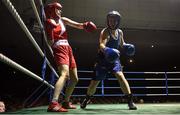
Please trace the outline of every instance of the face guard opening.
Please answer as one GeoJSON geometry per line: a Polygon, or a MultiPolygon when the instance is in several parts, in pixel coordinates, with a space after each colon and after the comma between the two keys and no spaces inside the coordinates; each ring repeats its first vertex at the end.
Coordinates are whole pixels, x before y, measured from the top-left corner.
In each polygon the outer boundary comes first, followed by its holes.
{"type": "Polygon", "coordinates": [[[61,14],[60,15],[61,12],[60,11],[61,11],[62,7],[63,6],[59,3],[55,2],[56,3],[51,3],[45,6],[44,10],[45,10],[46,17],[49,18],[60,18],[61,14]],[[57,10],[60,10],[59,13],[57,10]]]}
{"type": "Polygon", "coordinates": [[[108,13],[107,16],[107,24],[108,28],[112,29],[113,30],[117,29],[117,27],[118,29],[120,25],[121,15],[120,16],[119,12],[116,11],[112,11],[108,13]]]}

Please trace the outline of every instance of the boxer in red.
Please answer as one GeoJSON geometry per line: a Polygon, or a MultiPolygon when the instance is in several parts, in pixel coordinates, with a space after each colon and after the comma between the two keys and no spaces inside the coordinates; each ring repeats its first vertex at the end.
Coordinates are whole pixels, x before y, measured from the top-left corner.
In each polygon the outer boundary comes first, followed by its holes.
{"type": "Polygon", "coordinates": [[[48,39],[48,43],[51,47],[53,51],[54,57],[54,59],[57,65],[60,77],[57,81],[55,85],[55,87],[52,101],[50,103],[47,111],[52,112],[65,112],[69,111],[66,109],[76,109],[76,108],[70,101],[70,97],[74,89],[74,88],[78,81],[77,68],[75,60],[73,54],[72,49],[68,42],[68,35],[66,30],[66,26],[70,26],[74,28],[80,29],[84,29],[87,32],[91,32],[97,29],[95,24],[93,22],[89,22],[79,23],[72,20],[68,18],[64,17],[61,16],[62,5],[59,3],[55,2],[49,4],[45,6],[44,10],[46,15],[45,28],[47,35],[48,39]],[[65,82],[69,79],[69,82],[66,89],[64,102],[60,103],[59,105],[58,99],[61,91],[64,86],[65,82]]]}

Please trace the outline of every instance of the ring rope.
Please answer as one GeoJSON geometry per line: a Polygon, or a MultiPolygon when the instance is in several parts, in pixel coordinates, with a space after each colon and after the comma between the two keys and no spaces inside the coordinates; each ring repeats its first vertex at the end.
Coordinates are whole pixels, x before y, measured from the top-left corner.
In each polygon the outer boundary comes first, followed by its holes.
{"type": "MultiPolygon", "coordinates": [[[[127,78],[127,80],[138,81],[144,81],[148,80],[152,81],[156,80],[154,81],[162,81],[167,79],[164,78],[127,78]]],[[[180,78],[169,78],[166,80],[171,81],[175,81],[180,80],[180,78]]],[[[81,80],[90,80],[93,78],[78,78],[81,80]]],[[[117,78],[106,78],[109,80],[117,80],[117,78]]]]}
{"type": "Polygon", "coordinates": [[[1,61],[6,64],[24,73],[37,80],[42,82],[51,88],[54,89],[54,86],[53,86],[46,81],[44,80],[40,77],[27,69],[15,62],[7,57],[0,53],[0,61],[1,61]]]}
{"type": "MultiPolygon", "coordinates": [[[[167,94],[132,94],[135,96],[166,96],[167,94]]],[[[105,97],[114,96],[112,97],[117,96],[124,96],[124,94],[107,94],[103,96],[105,97]]],[[[178,93],[174,94],[168,94],[170,96],[180,96],[180,94],[176,94],[178,93]]],[[[71,96],[78,97],[83,97],[86,95],[73,95],[71,96]]],[[[93,96],[102,97],[102,94],[96,94],[93,96]]]]}
{"type": "MultiPolygon", "coordinates": [[[[35,47],[42,57],[44,57],[44,54],[34,39],[32,35],[29,31],[27,27],[26,26],[18,13],[12,4],[9,0],[2,0],[3,2],[14,17],[20,26],[26,34],[31,42],[32,42],[35,47]]],[[[47,62],[47,63],[52,71],[55,73],[56,77],[60,78],[59,77],[59,76],[51,65],[48,59],[46,58],[45,58],[47,62]]]]}
{"type": "MultiPolygon", "coordinates": [[[[176,71],[178,72],[124,72],[122,73],[131,74],[180,74],[180,71],[176,71]]],[[[93,73],[94,71],[80,70],[77,71],[80,73],[93,73]]]]}
{"type": "MultiPolygon", "coordinates": [[[[39,16],[39,14],[37,10],[37,8],[35,4],[34,0],[30,0],[31,5],[34,11],[36,17],[39,25],[44,38],[44,39],[46,43],[47,44],[48,44],[47,39],[46,33],[45,32],[44,27],[39,16]]],[[[53,52],[50,46],[48,45],[47,45],[51,53],[52,56],[53,54],[53,52]]],[[[40,5],[43,6],[43,5],[41,1],[42,0],[38,0],[40,1],[40,5]]]]}
{"type": "MultiPolygon", "coordinates": [[[[135,86],[133,87],[133,86],[129,88],[136,89],[159,89],[166,88],[166,86],[135,86]]],[[[104,87],[104,89],[118,89],[122,87],[120,87],[104,87]]],[[[168,86],[168,88],[175,89],[173,88],[178,88],[179,90],[180,86],[168,86]]],[[[74,87],[77,89],[86,89],[89,87],[84,87],[80,86],[82,87],[74,87]]],[[[95,87],[98,89],[102,89],[102,87],[95,87]]]]}

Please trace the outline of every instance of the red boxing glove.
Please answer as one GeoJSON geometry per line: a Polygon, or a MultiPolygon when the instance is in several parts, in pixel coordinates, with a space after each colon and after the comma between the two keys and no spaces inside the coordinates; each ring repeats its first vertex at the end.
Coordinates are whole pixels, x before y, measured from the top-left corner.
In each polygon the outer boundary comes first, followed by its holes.
{"type": "Polygon", "coordinates": [[[83,25],[85,31],[88,32],[92,32],[97,29],[96,25],[92,22],[90,20],[89,22],[85,22],[83,25]]]}

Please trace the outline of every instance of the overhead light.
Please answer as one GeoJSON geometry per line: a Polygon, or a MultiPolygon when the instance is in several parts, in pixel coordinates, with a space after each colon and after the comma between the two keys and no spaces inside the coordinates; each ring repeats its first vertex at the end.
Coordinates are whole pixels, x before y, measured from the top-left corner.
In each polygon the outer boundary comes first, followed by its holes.
{"type": "Polygon", "coordinates": [[[135,61],[133,59],[129,59],[128,62],[129,63],[133,63],[135,61]]]}

